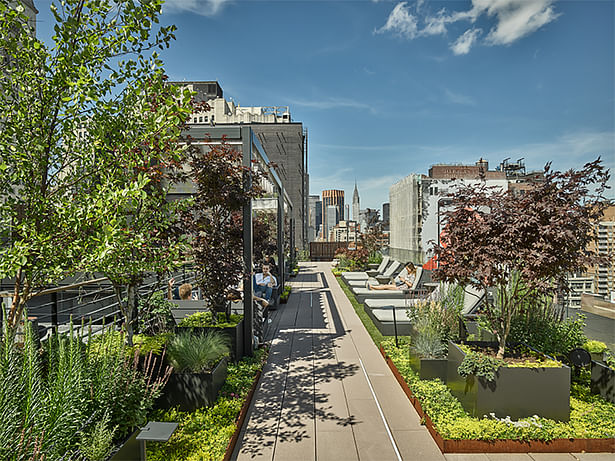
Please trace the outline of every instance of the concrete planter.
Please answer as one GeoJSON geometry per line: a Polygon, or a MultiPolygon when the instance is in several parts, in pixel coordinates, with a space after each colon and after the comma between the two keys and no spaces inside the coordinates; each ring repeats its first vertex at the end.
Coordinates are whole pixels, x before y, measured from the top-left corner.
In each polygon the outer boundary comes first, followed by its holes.
{"type": "Polygon", "coordinates": [[[448,359],[446,358],[434,359],[422,358],[413,352],[410,352],[410,365],[419,375],[420,379],[439,379],[446,384],[447,381],[447,369],[448,359]]]}
{"type": "Polygon", "coordinates": [[[178,406],[181,411],[193,411],[200,407],[212,405],[216,400],[220,389],[224,383],[227,375],[227,359],[223,358],[216,366],[213,370],[199,373],[181,372],[183,373],[173,372],[171,375],[158,401],[158,408],[167,409],[178,406]]]}
{"type": "Polygon", "coordinates": [[[606,400],[615,404],[615,371],[602,362],[591,361],[591,392],[594,394],[599,394],[606,400]]]}
{"type": "Polygon", "coordinates": [[[229,338],[231,349],[231,359],[235,361],[239,360],[244,356],[243,337],[243,318],[236,326],[232,327],[221,328],[213,326],[203,327],[176,327],[176,333],[187,332],[192,332],[195,334],[203,334],[210,331],[220,331],[229,338]]]}
{"type": "Polygon", "coordinates": [[[496,380],[491,382],[475,376],[461,377],[457,370],[466,355],[457,345],[450,341],[447,368],[447,386],[470,415],[479,417],[493,413],[499,418],[510,416],[513,420],[535,415],[561,421],[568,421],[570,413],[570,368],[564,365],[560,367],[527,368],[515,367],[501,367],[496,374],[496,380]]]}

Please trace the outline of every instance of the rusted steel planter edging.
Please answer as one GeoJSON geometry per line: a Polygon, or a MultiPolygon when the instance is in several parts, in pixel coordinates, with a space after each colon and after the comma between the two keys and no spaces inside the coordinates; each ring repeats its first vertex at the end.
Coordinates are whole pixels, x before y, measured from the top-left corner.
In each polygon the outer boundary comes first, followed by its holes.
{"type": "Polygon", "coordinates": [[[223,460],[224,461],[230,461],[246,418],[248,410],[250,406],[260,379],[262,372],[260,369],[256,375],[251,388],[241,409],[236,422],[236,428],[227,446],[223,460]]]}
{"type": "Polygon", "coordinates": [[[556,439],[549,441],[541,441],[537,440],[527,441],[505,439],[492,441],[482,440],[459,440],[445,439],[438,433],[429,417],[423,410],[419,401],[414,395],[406,382],[382,346],[380,346],[380,351],[388,366],[419,415],[424,420],[425,425],[441,452],[446,453],[527,453],[531,452],[552,453],[567,453],[590,452],[594,453],[609,452],[615,452],[615,439],[556,439]]]}

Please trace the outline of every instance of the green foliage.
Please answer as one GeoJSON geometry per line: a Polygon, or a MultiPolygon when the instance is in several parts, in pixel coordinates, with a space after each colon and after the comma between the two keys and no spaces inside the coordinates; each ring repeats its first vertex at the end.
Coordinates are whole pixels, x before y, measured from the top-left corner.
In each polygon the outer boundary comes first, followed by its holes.
{"type": "Polygon", "coordinates": [[[236,428],[236,420],[253,382],[256,374],[262,367],[266,358],[266,350],[256,350],[255,356],[228,365],[228,375],[219,397],[213,407],[202,407],[191,413],[181,412],[174,409],[166,411],[156,411],[151,418],[159,421],[178,422],[179,426],[177,430],[167,443],[148,443],[147,458],[154,461],[183,461],[222,460],[229,441],[236,428]]]}
{"type": "Polygon", "coordinates": [[[160,292],[154,292],[148,297],[139,299],[138,307],[139,317],[139,330],[141,334],[148,335],[155,335],[166,332],[172,331],[174,325],[174,321],[171,310],[175,305],[160,292]]]}
{"type": "Polygon", "coordinates": [[[29,323],[27,322],[21,348],[4,333],[0,341],[0,413],[4,421],[0,428],[0,459],[12,460],[30,459],[36,449],[49,460],[55,460],[76,449],[79,444],[79,431],[89,422],[95,427],[97,422],[104,419],[110,424],[106,427],[117,427],[118,437],[127,434],[134,426],[145,424],[146,418],[167,377],[159,378],[153,375],[150,365],[145,374],[137,370],[137,359],[130,357],[122,335],[108,330],[95,338],[89,337],[86,345],[71,327],[67,334],[55,335],[45,342],[43,351],[37,349],[29,323]],[[13,442],[22,440],[18,447],[13,442]]]}
{"type": "Polygon", "coordinates": [[[205,312],[198,312],[186,317],[179,322],[178,326],[183,327],[212,327],[223,328],[234,327],[243,319],[243,315],[233,314],[227,317],[227,314],[223,312],[216,313],[216,322],[214,322],[214,316],[212,312],[207,311],[205,312]]]}
{"type": "Polygon", "coordinates": [[[498,370],[504,363],[500,360],[481,353],[470,350],[465,350],[466,355],[458,368],[458,372],[460,376],[465,377],[472,375],[486,379],[488,381],[494,381],[498,370]]]}
{"type": "Polygon", "coordinates": [[[95,423],[93,428],[89,431],[82,433],[80,438],[79,449],[87,461],[102,461],[106,460],[113,446],[113,437],[116,429],[109,427],[110,419],[107,412],[102,419],[95,423]]]}
{"type": "Polygon", "coordinates": [[[174,337],[174,333],[169,332],[165,333],[161,333],[153,336],[149,336],[138,334],[133,337],[134,349],[138,349],[141,356],[145,356],[151,353],[158,356],[161,355],[168,342],[174,337]]]}
{"type": "Polygon", "coordinates": [[[338,260],[338,268],[347,271],[361,271],[367,269],[368,260],[370,255],[369,251],[363,248],[354,249],[340,248],[336,251],[335,256],[338,260]]]}
{"type": "Polygon", "coordinates": [[[290,284],[286,284],[281,294],[280,295],[280,300],[283,302],[287,302],[289,298],[290,294],[292,290],[292,286],[290,284]]]}
{"type": "Polygon", "coordinates": [[[68,0],[50,4],[54,20],[52,42],[47,44],[34,37],[19,3],[0,0],[0,47],[3,56],[0,77],[0,112],[2,116],[0,135],[0,164],[3,174],[0,183],[0,235],[4,243],[0,248],[0,278],[15,277],[15,302],[7,318],[12,328],[18,324],[26,301],[41,289],[79,271],[88,270],[105,260],[115,260],[108,268],[118,268],[129,258],[135,265],[150,257],[145,254],[156,252],[160,258],[176,256],[171,252],[153,244],[150,232],[160,227],[149,224],[161,222],[150,214],[142,232],[125,232],[122,218],[130,210],[134,214],[144,202],[150,201],[149,189],[154,179],[149,170],[152,159],[175,160],[179,154],[177,145],[169,141],[178,136],[190,94],[165,84],[161,62],[154,48],[169,46],[175,26],[161,27],[157,25],[162,1],[132,2],[105,2],[98,0],[68,0]]]}
{"type": "Polygon", "coordinates": [[[406,342],[397,348],[392,340],[386,340],[383,344],[387,353],[391,358],[425,411],[433,422],[437,431],[444,439],[467,439],[490,440],[506,439],[517,440],[542,440],[547,441],[559,438],[612,438],[615,433],[615,405],[604,400],[598,396],[591,395],[587,386],[573,384],[570,401],[571,407],[570,422],[561,422],[539,417],[524,418],[518,421],[512,421],[508,418],[499,419],[489,416],[482,418],[475,418],[468,415],[459,402],[440,380],[421,380],[416,372],[411,369],[406,342]]]}
{"type": "Polygon", "coordinates": [[[509,338],[510,343],[524,343],[549,355],[556,356],[567,356],[572,349],[580,347],[587,341],[584,331],[585,323],[585,316],[581,314],[575,320],[562,318],[562,314],[555,309],[550,299],[544,298],[531,298],[517,310],[517,314],[512,317],[509,338]]]}
{"type": "Polygon", "coordinates": [[[310,261],[310,255],[309,250],[300,250],[297,254],[298,261],[305,262],[310,261]]]}
{"type": "Polygon", "coordinates": [[[599,354],[607,351],[608,349],[605,343],[600,341],[594,340],[589,340],[584,343],[582,347],[585,349],[590,353],[592,353],[599,354]]]}
{"type": "Polygon", "coordinates": [[[368,258],[368,264],[379,264],[382,262],[383,258],[382,254],[379,252],[373,252],[372,254],[371,252],[368,258]]]}
{"type": "Polygon", "coordinates": [[[229,348],[228,339],[225,335],[218,331],[209,331],[203,334],[182,333],[174,337],[170,342],[167,349],[169,361],[177,372],[193,372],[197,373],[208,369],[212,369],[220,360],[224,356],[229,354],[229,348]]]}

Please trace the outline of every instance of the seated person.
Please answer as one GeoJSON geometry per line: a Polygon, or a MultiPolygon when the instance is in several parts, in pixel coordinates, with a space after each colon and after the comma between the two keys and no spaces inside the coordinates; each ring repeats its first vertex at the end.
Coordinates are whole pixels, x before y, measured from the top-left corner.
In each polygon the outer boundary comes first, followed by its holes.
{"type": "MultiPolygon", "coordinates": [[[[231,287],[227,290],[226,299],[232,302],[239,301],[243,300],[243,280],[235,287],[231,287]]],[[[253,301],[256,301],[261,304],[263,308],[267,307],[269,304],[268,300],[261,297],[255,294],[255,291],[253,291],[253,301]]]]}
{"type": "Polygon", "coordinates": [[[396,278],[392,282],[394,283],[379,285],[370,285],[369,280],[366,284],[366,287],[370,290],[396,290],[411,289],[414,283],[416,275],[416,268],[413,263],[408,263],[405,267],[396,278]]]}
{"type": "Polygon", "coordinates": [[[263,272],[257,273],[254,277],[254,292],[255,298],[259,297],[266,300],[268,303],[271,298],[273,287],[278,284],[275,278],[271,273],[269,264],[263,263],[261,271],[263,272]]]}
{"type": "Polygon", "coordinates": [[[175,279],[171,278],[168,283],[167,299],[172,300],[192,300],[192,285],[189,283],[184,283],[178,287],[172,288],[175,283],[175,279]]]}

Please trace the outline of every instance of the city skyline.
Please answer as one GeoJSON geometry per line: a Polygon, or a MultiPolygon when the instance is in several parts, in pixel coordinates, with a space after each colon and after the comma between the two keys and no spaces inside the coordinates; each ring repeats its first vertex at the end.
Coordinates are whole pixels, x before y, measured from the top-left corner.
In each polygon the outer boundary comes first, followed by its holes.
{"type": "MultiPolygon", "coordinates": [[[[426,173],[432,163],[475,163],[481,156],[495,166],[508,156],[515,160],[524,156],[528,170],[540,169],[550,160],[556,170],[577,167],[601,155],[607,167],[615,167],[614,69],[613,2],[593,2],[538,0],[532,2],[500,1],[425,2],[349,1],[315,2],[277,1],[273,2],[174,0],[163,6],[162,24],[177,24],[176,41],[161,54],[171,80],[219,80],[227,97],[244,106],[288,105],[293,119],[302,122],[309,131],[310,194],[332,188],[344,190],[350,198],[356,178],[361,193],[361,207],[379,209],[388,201],[389,187],[411,173],[426,173]]],[[[53,32],[48,0],[38,0],[38,36],[47,43],[53,32]]]]}

